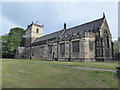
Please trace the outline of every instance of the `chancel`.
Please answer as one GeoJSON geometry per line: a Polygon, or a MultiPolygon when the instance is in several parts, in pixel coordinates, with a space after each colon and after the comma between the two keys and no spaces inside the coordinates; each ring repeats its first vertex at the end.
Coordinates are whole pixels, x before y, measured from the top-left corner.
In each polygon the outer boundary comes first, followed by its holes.
{"type": "Polygon", "coordinates": [[[113,50],[113,45],[111,33],[107,22],[105,14],[103,12],[103,16],[100,18],[90,22],[88,22],[84,24],[69,28],[68,29],[66,23],[64,23],[64,26],[62,30],[46,35],[43,36],[43,25],[39,25],[33,22],[27,27],[25,37],[24,36],[25,42],[25,46],[23,47],[18,47],[15,58],[37,59],[44,60],[56,60],[61,61],[59,60],[68,61],[80,61],[84,62],[99,61],[108,61],[113,60],[114,55],[113,50]]]}

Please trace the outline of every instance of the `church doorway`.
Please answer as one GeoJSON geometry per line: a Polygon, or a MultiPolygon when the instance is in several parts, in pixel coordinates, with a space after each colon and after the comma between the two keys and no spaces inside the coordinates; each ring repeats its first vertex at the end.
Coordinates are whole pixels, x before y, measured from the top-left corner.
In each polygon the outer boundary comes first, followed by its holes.
{"type": "Polygon", "coordinates": [[[54,61],[55,59],[55,52],[53,52],[52,57],[54,61]]]}

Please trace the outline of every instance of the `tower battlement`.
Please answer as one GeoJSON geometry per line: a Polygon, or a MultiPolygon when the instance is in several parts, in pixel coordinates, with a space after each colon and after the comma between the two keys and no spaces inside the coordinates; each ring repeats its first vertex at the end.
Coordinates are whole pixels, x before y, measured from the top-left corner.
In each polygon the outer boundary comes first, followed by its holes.
{"type": "Polygon", "coordinates": [[[32,43],[37,39],[35,38],[38,38],[42,36],[43,36],[43,25],[39,25],[35,23],[32,22],[29,26],[28,24],[28,26],[25,33],[25,46],[26,46],[32,43]]]}

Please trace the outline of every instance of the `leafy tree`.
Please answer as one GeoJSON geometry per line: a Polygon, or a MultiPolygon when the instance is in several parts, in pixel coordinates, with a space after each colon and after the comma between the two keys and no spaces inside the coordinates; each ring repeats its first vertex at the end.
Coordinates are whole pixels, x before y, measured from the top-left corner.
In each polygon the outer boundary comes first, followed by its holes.
{"type": "Polygon", "coordinates": [[[119,53],[119,45],[118,40],[115,40],[114,43],[114,51],[115,55],[119,53]]]}
{"type": "Polygon", "coordinates": [[[20,41],[20,46],[24,46],[24,42],[23,42],[24,40],[23,40],[23,35],[25,34],[25,30],[21,28],[16,27],[16,28],[12,28],[12,29],[10,29],[10,33],[8,34],[14,38],[14,37],[17,37],[17,40],[20,41]],[[12,36],[13,35],[13,36],[12,36]],[[18,36],[18,37],[17,36],[18,36]]]}
{"type": "Polygon", "coordinates": [[[10,29],[10,30],[9,34],[7,34],[3,36],[2,37],[2,56],[5,57],[9,58],[10,57],[14,57],[14,56],[16,52],[17,47],[19,46],[23,46],[24,45],[23,38],[24,33],[25,35],[25,30],[21,28],[15,27],[17,28],[14,28],[10,29]]]}
{"type": "Polygon", "coordinates": [[[0,35],[0,59],[2,56],[2,37],[0,35]]]}

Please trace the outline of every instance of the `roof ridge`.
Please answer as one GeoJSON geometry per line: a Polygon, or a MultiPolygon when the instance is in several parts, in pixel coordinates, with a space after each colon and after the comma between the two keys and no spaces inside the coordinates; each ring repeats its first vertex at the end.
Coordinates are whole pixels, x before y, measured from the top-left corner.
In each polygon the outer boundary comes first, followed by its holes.
{"type": "Polygon", "coordinates": [[[102,18],[96,19],[82,24],[69,28],[67,29],[72,29],[77,27],[89,24],[93,22],[94,22],[104,19],[103,16],[102,18]]]}
{"type": "Polygon", "coordinates": [[[38,38],[40,38],[46,36],[59,32],[63,30],[64,29],[57,31],[56,31],[45,35],[38,38]]]}
{"type": "MultiPolygon", "coordinates": [[[[55,35],[56,33],[58,38],[62,36],[64,36],[64,34],[67,34],[65,33],[70,32],[72,29],[80,27],[84,27],[88,26],[86,27],[90,26],[88,27],[94,27],[95,23],[100,23],[101,23],[101,24],[98,25],[100,26],[102,24],[103,20],[104,20],[103,16],[102,18],[96,19],[86,23],[72,27],[73,28],[64,29],[50,33],[40,37],[35,40],[35,42],[38,42],[42,40],[43,37],[43,39],[47,37],[47,39],[49,35],[50,37],[49,38],[52,36],[53,38],[52,34],[53,35],[57,36],[55,35]],[[91,26],[92,23],[93,26],[91,26]],[[85,25],[86,26],[84,26],[84,25],[85,25]],[[58,33],[60,34],[57,34],[58,33]],[[69,31],[69,30],[70,30],[70,31],[69,31]]],[[[81,30],[80,29],[80,31],[81,31],[81,30]]]]}
{"type": "MultiPolygon", "coordinates": [[[[44,37],[54,34],[54,33],[62,32],[63,31],[63,29],[61,30],[53,32],[42,36],[43,36],[36,38],[35,42],[36,42],[36,40],[40,39],[40,38],[44,38],[44,37]]],[[[59,36],[58,36],[59,37],[59,36]]],[[[38,42],[38,41],[37,42],[38,42]]]]}

